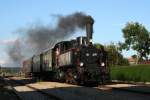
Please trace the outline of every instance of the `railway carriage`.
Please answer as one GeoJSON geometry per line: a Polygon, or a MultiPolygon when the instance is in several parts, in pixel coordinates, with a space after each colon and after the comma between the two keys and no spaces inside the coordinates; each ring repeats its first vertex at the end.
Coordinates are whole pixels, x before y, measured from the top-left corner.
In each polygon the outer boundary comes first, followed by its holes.
{"type": "Polygon", "coordinates": [[[52,69],[52,50],[50,49],[48,50],[44,52],[43,51],[43,56],[42,67],[42,71],[46,72],[47,71],[51,71],[52,69]]]}

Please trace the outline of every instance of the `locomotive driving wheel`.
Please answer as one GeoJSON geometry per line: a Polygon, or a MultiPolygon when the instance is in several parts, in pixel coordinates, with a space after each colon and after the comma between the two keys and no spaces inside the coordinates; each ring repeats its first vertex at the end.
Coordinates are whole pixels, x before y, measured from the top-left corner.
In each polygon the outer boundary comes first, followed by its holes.
{"type": "Polygon", "coordinates": [[[77,75],[75,74],[76,73],[71,70],[73,69],[68,69],[66,73],[66,83],[76,84],[77,82],[76,81],[77,75]]]}

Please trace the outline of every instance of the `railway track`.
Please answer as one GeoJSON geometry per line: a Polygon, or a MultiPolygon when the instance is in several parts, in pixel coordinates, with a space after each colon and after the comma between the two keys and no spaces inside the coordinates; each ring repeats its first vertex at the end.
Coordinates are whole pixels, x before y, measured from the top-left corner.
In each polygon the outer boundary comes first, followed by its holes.
{"type": "Polygon", "coordinates": [[[17,91],[18,95],[23,99],[20,100],[85,100],[83,99],[90,100],[101,100],[99,99],[106,100],[133,100],[131,99],[135,98],[135,100],[150,100],[150,95],[144,93],[127,90],[122,89],[124,88],[109,87],[106,85],[102,85],[99,87],[94,87],[96,88],[90,87],[80,86],[63,83],[53,82],[38,82],[29,84],[21,83],[23,82],[18,79],[18,80],[14,78],[15,79],[10,79],[11,82],[14,82],[14,87],[17,91]],[[23,89],[26,88],[26,91],[23,89]]]}
{"type": "Polygon", "coordinates": [[[48,93],[42,91],[36,88],[25,84],[24,82],[15,80],[11,78],[7,78],[4,80],[8,80],[11,81],[12,86],[13,84],[14,91],[17,96],[19,99],[20,100],[64,100],[54,95],[52,95],[48,93]],[[21,87],[18,87],[19,85],[21,87]],[[16,85],[17,87],[15,87],[16,85]]]}

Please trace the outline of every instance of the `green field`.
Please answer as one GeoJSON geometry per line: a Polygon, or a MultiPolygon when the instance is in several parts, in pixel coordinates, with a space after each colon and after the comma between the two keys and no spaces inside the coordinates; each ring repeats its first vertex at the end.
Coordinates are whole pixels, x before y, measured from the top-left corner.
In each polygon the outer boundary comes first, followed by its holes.
{"type": "Polygon", "coordinates": [[[133,65],[131,66],[120,66],[112,67],[111,70],[111,76],[112,80],[117,80],[128,81],[143,82],[150,82],[150,65],[133,65]]]}

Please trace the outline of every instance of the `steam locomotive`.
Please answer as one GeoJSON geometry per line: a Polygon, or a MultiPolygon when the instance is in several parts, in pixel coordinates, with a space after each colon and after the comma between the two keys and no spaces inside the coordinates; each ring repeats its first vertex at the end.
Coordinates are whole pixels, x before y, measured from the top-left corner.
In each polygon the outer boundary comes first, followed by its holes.
{"type": "Polygon", "coordinates": [[[101,83],[108,82],[110,78],[110,73],[109,68],[107,62],[107,53],[102,46],[98,49],[92,42],[93,25],[94,21],[91,16],[88,16],[86,20],[86,30],[87,36],[85,37],[78,37],[74,40],[66,41],[62,41],[58,43],[52,48],[32,57],[32,58],[25,60],[22,65],[23,65],[22,70],[25,74],[25,76],[39,77],[46,78],[63,82],[72,83],[77,83],[81,84],[85,83],[94,82],[101,83]]]}

